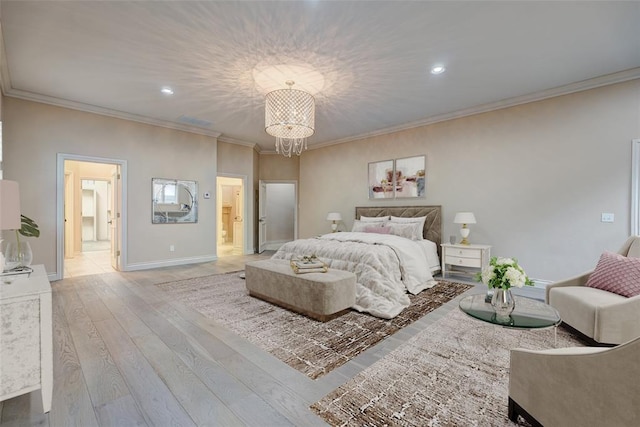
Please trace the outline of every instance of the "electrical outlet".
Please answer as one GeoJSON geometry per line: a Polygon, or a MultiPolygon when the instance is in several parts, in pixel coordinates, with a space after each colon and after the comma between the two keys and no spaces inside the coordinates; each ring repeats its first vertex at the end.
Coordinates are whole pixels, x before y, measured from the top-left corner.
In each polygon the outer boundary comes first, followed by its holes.
{"type": "Polygon", "coordinates": [[[612,223],[614,222],[614,213],[602,213],[601,216],[601,222],[612,223]]]}
{"type": "Polygon", "coordinates": [[[171,252],[175,251],[175,249],[174,245],[170,245],[169,248],[169,249],[171,252]]]}

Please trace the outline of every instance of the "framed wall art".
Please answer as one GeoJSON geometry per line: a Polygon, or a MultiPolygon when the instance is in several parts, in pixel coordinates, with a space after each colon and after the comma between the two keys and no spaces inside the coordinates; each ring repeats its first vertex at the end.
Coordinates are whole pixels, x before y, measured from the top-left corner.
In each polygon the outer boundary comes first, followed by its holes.
{"type": "Polygon", "coordinates": [[[418,198],[425,197],[426,193],[426,156],[422,155],[391,160],[372,162],[368,164],[368,177],[369,199],[418,198]]]}
{"type": "Polygon", "coordinates": [[[382,161],[374,162],[368,164],[368,177],[369,199],[390,198],[394,197],[393,181],[394,171],[394,164],[393,160],[386,160],[382,161]]]}

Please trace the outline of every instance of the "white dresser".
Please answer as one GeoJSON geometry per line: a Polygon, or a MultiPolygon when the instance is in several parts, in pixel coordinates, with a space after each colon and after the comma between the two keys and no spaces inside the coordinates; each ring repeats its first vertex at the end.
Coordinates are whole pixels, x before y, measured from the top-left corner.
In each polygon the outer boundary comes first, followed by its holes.
{"type": "Polygon", "coordinates": [[[445,277],[447,272],[446,266],[457,266],[466,268],[465,272],[469,273],[469,269],[476,269],[476,271],[480,271],[489,264],[490,258],[490,252],[491,246],[487,245],[471,244],[467,245],[457,244],[441,244],[442,250],[442,276],[445,277]]]}
{"type": "Polygon", "coordinates": [[[30,276],[17,278],[10,284],[0,282],[0,401],[31,392],[40,391],[43,412],[49,412],[51,406],[53,382],[52,317],[52,301],[51,288],[43,265],[35,265],[30,276]]]}

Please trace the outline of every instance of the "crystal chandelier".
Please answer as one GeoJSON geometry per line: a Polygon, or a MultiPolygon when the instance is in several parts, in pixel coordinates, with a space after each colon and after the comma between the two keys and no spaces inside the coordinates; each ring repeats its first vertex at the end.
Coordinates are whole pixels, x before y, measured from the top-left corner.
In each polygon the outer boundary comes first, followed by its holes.
{"type": "Polygon", "coordinates": [[[314,134],[315,114],[315,101],[312,95],[304,91],[291,89],[295,82],[290,80],[285,83],[290,88],[275,90],[266,94],[265,117],[265,129],[268,134],[276,138],[275,146],[277,152],[289,157],[294,153],[299,156],[307,147],[306,138],[314,134]]]}

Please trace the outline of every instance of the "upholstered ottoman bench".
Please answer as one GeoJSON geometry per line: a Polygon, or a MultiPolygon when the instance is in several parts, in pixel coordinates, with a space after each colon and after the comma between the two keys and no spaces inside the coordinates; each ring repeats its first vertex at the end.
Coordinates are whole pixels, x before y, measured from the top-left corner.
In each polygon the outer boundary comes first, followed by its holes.
{"type": "Polygon", "coordinates": [[[292,269],[288,260],[268,260],[248,262],[245,269],[246,286],[251,296],[264,300],[324,322],[341,315],[350,307],[355,304],[356,288],[356,277],[353,273],[341,270],[331,269],[324,273],[314,273],[296,274],[292,269]]]}

